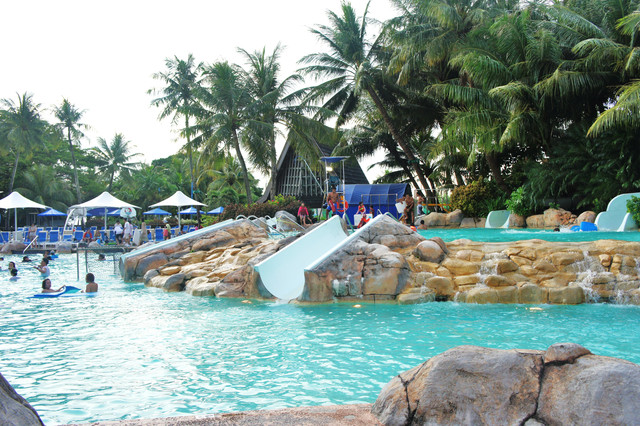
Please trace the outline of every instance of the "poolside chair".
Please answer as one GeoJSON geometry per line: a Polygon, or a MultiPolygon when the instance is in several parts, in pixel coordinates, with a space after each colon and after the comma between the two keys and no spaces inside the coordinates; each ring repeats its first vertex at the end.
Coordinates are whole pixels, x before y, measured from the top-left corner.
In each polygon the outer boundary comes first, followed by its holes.
{"type": "Polygon", "coordinates": [[[155,228],[155,234],[154,232],[155,237],[155,241],[163,241],[163,229],[161,228],[155,228]]]}
{"type": "Polygon", "coordinates": [[[64,234],[62,240],[62,241],[67,242],[72,242],[73,240],[73,235],[69,234],[64,234]]]}
{"type": "Polygon", "coordinates": [[[3,231],[5,232],[0,232],[0,242],[4,243],[9,242],[10,234],[8,231],[3,231]]]}
{"type": "Polygon", "coordinates": [[[58,242],[59,240],[59,233],[57,230],[53,230],[49,232],[49,241],[48,239],[49,244],[53,244],[58,242]]]}
{"type": "Polygon", "coordinates": [[[37,244],[40,245],[45,245],[47,241],[47,232],[43,230],[44,231],[38,231],[36,235],[37,235],[37,244]]]}
{"type": "Polygon", "coordinates": [[[190,226],[188,230],[188,232],[192,232],[195,231],[195,226],[190,226]]]}
{"type": "Polygon", "coordinates": [[[84,233],[82,230],[78,231],[79,230],[76,230],[73,235],[75,241],[82,241],[84,233]]]}
{"type": "Polygon", "coordinates": [[[188,225],[184,225],[182,228],[182,233],[187,233],[189,229],[189,226],[188,225]]]}

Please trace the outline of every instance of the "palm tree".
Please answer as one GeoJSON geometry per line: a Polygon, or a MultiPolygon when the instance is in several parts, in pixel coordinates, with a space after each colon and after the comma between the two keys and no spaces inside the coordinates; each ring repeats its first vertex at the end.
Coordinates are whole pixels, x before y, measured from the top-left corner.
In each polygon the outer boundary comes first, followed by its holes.
{"type": "Polygon", "coordinates": [[[299,100],[299,93],[288,93],[293,85],[302,81],[302,77],[296,73],[279,81],[281,45],[277,45],[271,55],[267,55],[265,49],[251,53],[243,49],[238,50],[245,57],[248,67],[244,75],[245,81],[258,109],[255,113],[257,118],[256,124],[251,128],[259,132],[245,132],[244,141],[249,150],[250,158],[253,164],[270,175],[270,187],[268,192],[272,198],[276,195],[277,155],[276,146],[276,137],[279,132],[277,125],[281,125],[288,130],[287,140],[295,148],[296,152],[304,156],[317,157],[319,153],[313,140],[322,140],[326,138],[329,129],[321,123],[305,116],[304,112],[309,109],[294,104],[299,100]]]}
{"type": "Polygon", "coordinates": [[[141,154],[131,152],[131,142],[125,140],[124,136],[120,133],[116,133],[109,144],[104,138],[98,138],[98,147],[92,149],[99,163],[98,169],[103,175],[108,177],[109,181],[107,191],[111,191],[114,179],[117,176],[127,175],[138,166],[139,163],[131,161],[132,158],[141,154]]]}
{"type": "Polygon", "coordinates": [[[202,103],[209,109],[203,110],[199,118],[198,126],[209,136],[208,140],[211,145],[217,146],[221,143],[234,150],[236,157],[240,164],[243,174],[244,185],[248,203],[252,202],[251,188],[248,169],[241,150],[239,133],[250,126],[261,127],[261,122],[253,118],[252,110],[256,105],[242,77],[242,70],[238,67],[225,62],[218,62],[205,68],[203,73],[208,84],[208,90],[202,92],[202,103]]]}
{"type": "Polygon", "coordinates": [[[66,211],[67,207],[73,201],[73,193],[69,189],[66,181],[61,181],[52,168],[46,165],[38,164],[34,164],[23,173],[20,181],[22,186],[16,190],[28,198],[39,203],[49,206],[62,211],[66,211]]]}
{"type": "Polygon", "coordinates": [[[17,106],[11,99],[3,99],[1,102],[6,109],[0,112],[0,139],[7,144],[6,149],[13,154],[15,158],[10,180],[9,188],[9,192],[13,192],[13,188],[19,160],[22,153],[28,153],[34,149],[36,145],[43,145],[49,129],[48,123],[44,120],[40,118],[40,104],[34,104],[31,94],[24,93],[22,96],[18,95],[18,101],[17,106]]]}
{"type": "Polygon", "coordinates": [[[55,116],[60,122],[55,126],[63,132],[66,130],[68,143],[71,156],[74,175],[74,182],[76,193],[77,202],[81,203],[81,195],[76,162],[74,151],[74,140],[78,140],[84,136],[80,129],[89,127],[87,125],[80,122],[85,111],[83,110],[79,110],[65,98],[59,107],[54,107],[53,111],[55,116]]]}
{"type": "Polygon", "coordinates": [[[317,53],[308,55],[299,60],[303,64],[310,64],[301,69],[302,73],[327,80],[309,89],[306,101],[323,101],[322,107],[331,110],[338,110],[337,126],[341,125],[351,117],[357,109],[362,93],[366,93],[374,104],[393,139],[401,148],[425,192],[429,188],[427,181],[414,152],[402,131],[398,128],[380,94],[380,87],[384,83],[384,76],[375,56],[379,50],[378,39],[371,44],[367,39],[367,8],[359,20],[351,4],[342,2],[342,16],[329,11],[328,15],[332,26],[321,25],[311,31],[329,48],[330,53],[317,53]]]}
{"type": "MultiPolygon", "coordinates": [[[[190,165],[191,187],[191,197],[194,197],[193,149],[191,137],[192,131],[189,121],[197,107],[197,92],[199,88],[199,80],[203,65],[200,63],[196,64],[193,56],[189,54],[186,60],[175,58],[165,60],[167,71],[154,74],[153,78],[162,81],[166,86],[160,90],[160,96],[151,101],[151,105],[164,107],[159,116],[160,120],[173,115],[172,121],[175,125],[180,117],[184,118],[184,128],[182,132],[187,141],[186,146],[190,165]]],[[[148,94],[155,94],[159,91],[151,89],[148,94]]]]}

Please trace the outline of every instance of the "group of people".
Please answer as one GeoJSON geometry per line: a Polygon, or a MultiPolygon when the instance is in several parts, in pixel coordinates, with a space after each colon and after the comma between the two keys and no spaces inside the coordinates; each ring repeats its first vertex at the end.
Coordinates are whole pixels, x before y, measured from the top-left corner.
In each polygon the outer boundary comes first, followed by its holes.
{"type": "MultiPolygon", "coordinates": [[[[116,244],[130,245],[133,238],[135,227],[128,219],[125,219],[124,224],[122,224],[117,220],[113,228],[114,232],[114,237],[116,244]]],[[[106,231],[103,235],[99,230],[96,230],[94,234],[89,226],[84,231],[82,241],[86,243],[94,241],[105,244],[109,242],[109,235],[106,231]]],[[[146,225],[143,221],[141,227],[143,238],[146,237],[147,241],[148,241],[146,225]]]]}
{"type": "MultiPolygon", "coordinates": [[[[65,289],[65,285],[56,289],[52,289],[52,283],[49,277],[51,273],[49,265],[50,262],[58,257],[54,250],[49,251],[45,251],[39,264],[32,267],[38,271],[42,279],[42,293],[53,293],[61,291],[65,289]]],[[[95,281],[95,276],[91,273],[87,273],[85,280],[87,285],[83,292],[89,293],[98,292],[98,285],[95,281]]],[[[20,279],[18,275],[18,270],[14,261],[9,261],[7,269],[10,274],[9,281],[16,281],[20,279]]],[[[22,263],[28,263],[32,262],[28,255],[22,258],[22,263]]],[[[0,257],[0,261],[5,259],[0,257]]],[[[100,254],[103,258],[104,261],[104,255],[100,254]]]]}
{"type": "MultiPolygon", "coordinates": [[[[415,198],[409,193],[396,200],[397,206],[402,208],[402,214],[399,220],[403,223],[409,226],[414,226],[416,211],[418,215],[428,214],[429,210],[425,198],[419,194],[415,198]]],[[[342,195],[336,192],[336,188],[332,187],[326,198],[325,207],[329,215],[332,214],[344,213],[349,206],[342,195]]],[[[358,206],[357,213],[361,217],[357,225],[357,229],[365,225],[371,218],[375,217],[375,210],[373,206],[368,207],[361,201],[358,206]]],[[[300,224],[304,226],[310,225],[312,221],[308,210],[303,201],[300,206],[297,214],[300,224]]],[[[427,229],[423,220],[418,226],[418,229],[427,229]]]]}

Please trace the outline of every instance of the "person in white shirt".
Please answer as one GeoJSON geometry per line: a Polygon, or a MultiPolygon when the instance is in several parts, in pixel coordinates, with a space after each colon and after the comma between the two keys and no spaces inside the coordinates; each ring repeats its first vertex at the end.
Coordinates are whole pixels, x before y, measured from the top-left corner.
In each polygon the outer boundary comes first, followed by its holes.
{"type": "Polygon", "coordinates": [[[127,220],[125,220],[124,227],[124,242],[125,244],[129,244],[133,235],[133,227],[131,223],[127,220]]]}
{"type": "Polygon", "coordinates": [[[114,227],[115,238],[117,243],[120,244],[122,243],[123,231],[123,229],[119,222],[120,221],[117,221],[114,227]]]}
{"type": "Polygon", "coordinates": [[[49,261],[45,258],[43,258],[39,266],[33,267],[35,268],[41,273],[41,277],[44,278],[48,277],[50,274],[50,269],[48,266],[49,261]]]}

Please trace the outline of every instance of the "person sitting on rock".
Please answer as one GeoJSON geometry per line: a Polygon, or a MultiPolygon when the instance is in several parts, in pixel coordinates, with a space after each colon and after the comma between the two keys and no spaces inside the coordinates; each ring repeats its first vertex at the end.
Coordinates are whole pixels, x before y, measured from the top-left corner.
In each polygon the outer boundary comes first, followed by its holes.
{"type": "Polygon", "coordinates": [[[42,282],[42,293],[55,293],[59,292],[65,288],[67,286],[62,286],[55,290],[51,288],[52,284],[50,279],[49,278],[45,278],[42,282]]]}

